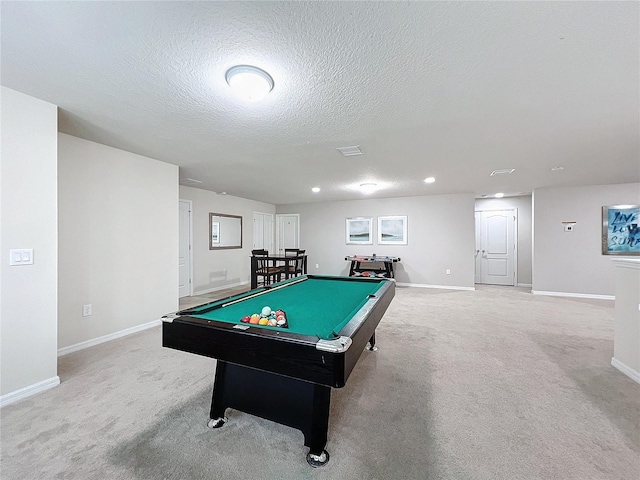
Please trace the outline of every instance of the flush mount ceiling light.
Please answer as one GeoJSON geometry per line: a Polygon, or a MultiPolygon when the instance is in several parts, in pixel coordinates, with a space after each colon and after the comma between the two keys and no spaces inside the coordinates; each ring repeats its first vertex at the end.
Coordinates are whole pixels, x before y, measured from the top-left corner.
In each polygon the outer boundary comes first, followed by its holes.
{"type": "Polygon", "coordinates": [[[318,187],[314,187],[310,190],[312,190],[312,192],[316,193],[320,192],[320,188],[318,187]]]}
{"type": "Polygon", "coordinates": [[[265,97],[274,87],[274,82],[271,76],[265,71],[253,66],[247,65],[239,65],[230,68],[226,73],[225,77],[227,82],[235,94],[243,98],[253,101],[259,100],[265,97]]]}
{"type": "Polygon", "coordinates": [[[377,184],[375,183],[362,183],[364,184],[360,184],[360,188],[362,192],[362,193],[367,194],[373,193],[377,188],[377,184]]]}

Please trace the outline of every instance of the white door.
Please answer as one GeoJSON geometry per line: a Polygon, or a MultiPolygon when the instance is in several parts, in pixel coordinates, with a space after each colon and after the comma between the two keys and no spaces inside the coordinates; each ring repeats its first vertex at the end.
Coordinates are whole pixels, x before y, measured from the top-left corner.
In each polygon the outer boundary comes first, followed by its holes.
{"type": "Polygon", "coordinates": [[[476,283],[500,285],[515,285],[515,278],[516,274],[515,267],[516,247],[515,228],[516,214],[514,210],[504,210],[500,211],[476,211],[476,265],[475,279],[476,283]]]}
{"type": "Polygon", "coordinates": [[[179,200],[179,256],[178,260],[179,270],[179,298],[191,295],[192,276],[191,267],[191,201],[185,200],[179,200]]]}
{"type": "Polygon", "coordinates": [[[269,214],[257,212],[253,212],[253,249],[264,249],[270,252],[273,252],[273,225],[274,223],[273,214],[269,214]]]}
{"type": "Polygon", "coordinates": [[[277,228],[276,243],[277,252],[283,254],[286,248],[299,248],[299,214],[288,214],[284,215],[276,215],[277,228]]]}

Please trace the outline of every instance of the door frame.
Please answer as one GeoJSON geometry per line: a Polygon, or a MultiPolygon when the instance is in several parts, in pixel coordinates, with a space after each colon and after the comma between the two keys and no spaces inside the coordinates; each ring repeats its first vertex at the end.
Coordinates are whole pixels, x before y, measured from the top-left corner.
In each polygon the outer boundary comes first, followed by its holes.
{"type": "MultiPolygon", "coordinates": [[[[179,198],[179,205],[181,201],[182,202],[187,203],[189,207],[189,222],[188,240],[189,250],[188,254],[189,270],[189,281],[188,296],[193,296],[193,233],[193,204],[192,200],[183,199],[179,198]]],[[[181,232],[179,232],[179,242],[180,238],[181,232]]],[[[184,298],[179,296],[179,291],[178,294],[178,298],[184,298]]]]}
{"type": "Polygon", "coordinates": [[[280,220],[284,217],[297,217],[296,226],[296,241],[297,245],[296,249],[300,247],[300,214],[276,214],[275,219],[276,233],[275,231],[276,240],[275,244],[276,252],[280,252],[281,237],[280,232],[280,220]]]}
{"type": "MultiPolygon", "coordinates": [[[[474,208],[474,218],[475,220],[475,214],[485,212],[500,212],[502,211],[511,212],[513,219],[513,245],[514,243],[513,252],[513,286],[518,286],[518,213],[518,207],[506,207],[504,208],[491,208],[476,210],[474,208]]],[[[476,247],[473,251],[477,250],[477,240],[479,235],[477,222],[474,220],[475,224],[475,229],[476,247]]],[[[475,281],[475,266],[478,262],[474,256],[474,283],[479,283],[475,281]]]]}

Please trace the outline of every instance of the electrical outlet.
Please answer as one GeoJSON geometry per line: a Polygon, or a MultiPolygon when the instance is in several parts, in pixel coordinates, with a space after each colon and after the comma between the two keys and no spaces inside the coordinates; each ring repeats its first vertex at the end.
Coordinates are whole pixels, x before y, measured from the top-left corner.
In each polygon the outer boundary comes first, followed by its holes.
{"type": "Polygon", "coordinates": [[[88,304],[83,306],[83,317],[91,316],[92,314],[92,305],[90,304],[88,304]]]}
{"type": "Polygon", "coordinates": [[[450,269],[446,269],[446,274],[449,275],[451,274],[451,270],[450,269]]]}
{"type": "Polygon", "coordinates": [[[317,270],[319,268],[319,264],[316,264],[315,267],[317,270]]]}

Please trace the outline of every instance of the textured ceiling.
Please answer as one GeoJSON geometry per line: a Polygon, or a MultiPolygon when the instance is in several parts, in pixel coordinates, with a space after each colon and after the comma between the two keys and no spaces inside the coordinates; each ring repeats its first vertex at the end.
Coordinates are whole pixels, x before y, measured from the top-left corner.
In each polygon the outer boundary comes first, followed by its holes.
{"type": "Polygon", "coordinates": [[[352,186],[371,181],[384,187],[367,198],[470,192],[478,196],[502,191],[508,194],[529,193],[534,188],[640,182],[640,105],[639,2],[67,2],[1,2],[1,84],[60,106],[60,131],[180,166],[180,177],[197,179],[201,188],[276,204],[364,198],[352,186]],[[223,77],[227,69],[236,64],[252,64],[267,70],[275,80],[275,89],[260,103],[245,103],[231,95],[223,77]],[[359,144],[365,155],[344,158],[335,148],[359,144]],[[493,169],[516,168],[512,176],[489,176],[493,169]],[[433,185],[423,183],[426,176],[437,177],[433,185]],[[321,193],[310,193],[313,186],[321,187],[321,193]]]}

